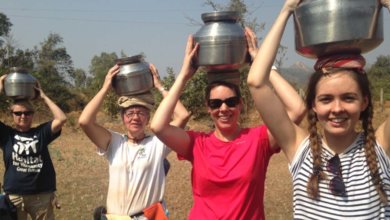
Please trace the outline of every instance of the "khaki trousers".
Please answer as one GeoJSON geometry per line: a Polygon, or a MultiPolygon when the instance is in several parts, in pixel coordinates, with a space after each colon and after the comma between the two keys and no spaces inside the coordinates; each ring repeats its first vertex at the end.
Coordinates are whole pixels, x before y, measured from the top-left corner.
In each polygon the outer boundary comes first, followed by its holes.
{"type": "Polygon", "coordinates": [[[55,202],[55,196],[54,191],[50,193],[46,193],[29,195],[20,195],[10,194],[9,197],[11,201],[17,208],[17,220],[27,220],[27,217],[29,214],[32,220],[54,220],[53,206],[55,202]]]}

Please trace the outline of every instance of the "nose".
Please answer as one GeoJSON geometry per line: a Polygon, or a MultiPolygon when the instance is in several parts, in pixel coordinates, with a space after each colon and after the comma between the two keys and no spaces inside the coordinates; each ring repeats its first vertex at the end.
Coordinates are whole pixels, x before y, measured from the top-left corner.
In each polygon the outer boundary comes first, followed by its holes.
{"type": "Polygon", "coordinates": [[[229,108],[225,102],[223,102],[219,109],[221,111],[228,110],[229,108]]]}
{"type": "Polygon", "coordinates": [[[341,101],[339,100],[335,100],[332,106],[332,112],[342,112],[344,109],[341,101]]]}

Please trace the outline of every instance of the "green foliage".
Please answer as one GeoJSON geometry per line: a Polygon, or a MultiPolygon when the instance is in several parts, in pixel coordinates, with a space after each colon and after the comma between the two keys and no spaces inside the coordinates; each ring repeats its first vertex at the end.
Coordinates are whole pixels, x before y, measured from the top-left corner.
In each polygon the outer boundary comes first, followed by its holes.
{"type": "Polygon", "coordinates": [[[94,56],[91,61],[91,66],[90,64],[89,72],[91,75],[91,77],[89,85],[87,86],[90,92],[94,95],[99,91],[103,83],[108,70],[115,64],[115,60],[119,58],[118,57],[115,53],[107,53],[103,52],[98,56],[94,56]]]}
{"type": "Polygon", "coordinates": [[[0,36],[4,36],[8,35],[10,31],[13,24],[10,22],[8,17],[4,14],[0,12],[0,36]]]}
{"type": "Polygon", "coordinates": [[[379,100],[380,94],[380,90],[383,89],[384,91],[384,99],[386,100],[390,100],[390,90],[388,85],[390,84],[390,55],[386,56],[382,55],[378,57],[376,61],[367,72],[371,85],[371,89],[373,96],[376,100],[379,100]]]}

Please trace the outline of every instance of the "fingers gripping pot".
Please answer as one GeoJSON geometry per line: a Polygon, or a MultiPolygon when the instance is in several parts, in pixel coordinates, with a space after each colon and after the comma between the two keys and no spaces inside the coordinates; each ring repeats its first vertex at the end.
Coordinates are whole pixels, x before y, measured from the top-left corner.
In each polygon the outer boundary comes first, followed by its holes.
{"type": "Polygon", "coordinates": [[[19,67],[13,67],[9,69],[11,70],[7,76],[4,81],[4,88],[6,96],[7,96],[15,100],[20,99],[31,99],[29,100],[36,98],[38,94],[35,88],[37,82],[36,78],[31,75],[27,70],[19,67]]]}
{"type": "Polygon", "coordinates": [[[378,0],[303,0],[294,12],[295,46],[297,52],[303,56],[310,58],[315,58],[337,53],[364,53],[370,51],[380,45],[383,40],[383,18],[381,10],[381,6],[378,0]]]}
{"type": "Polygon", "coordinates": [[[144,62],[142,55],[131,56],[133,57],[122,58],[117,60],[117,63],[120,67],[119,73],[114,77],[113,82],[113,86],[117,95],[121,96],[132,95],[143,93],[147,92],[153,88],[153,77],[150,71],[148,63],[144,62]]]}

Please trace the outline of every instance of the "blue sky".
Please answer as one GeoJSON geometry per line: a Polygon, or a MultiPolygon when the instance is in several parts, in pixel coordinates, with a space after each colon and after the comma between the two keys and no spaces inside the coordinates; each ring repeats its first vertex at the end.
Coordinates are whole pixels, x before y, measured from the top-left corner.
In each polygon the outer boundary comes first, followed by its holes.
{"type": "MultiPolygon", "coordinates": [[[[194,0],[144,0],[140,1],[122,0],[61,0],[1,0],[0,5],[0,11],[8,17],[13,24],[12,29],[12,34],[19,48],[26,49],[39,45],[51,33],[56,33],[63,37],[64,45],[71,56],[76,68],[81,68],[88,71],[91,59],[102,52],[115,52],[119,55],[121,51],[130,56],[138,54],[142,52],[146,54],[146,60],[155,64],[163,75],[167,67],[173,67],[176,74],[180,69],[184,52],[187,36],[196,32],[200,27],[191,24],[188,18],[195,19],[201,23],[201,14],[213,10],[208,6],[204,5],[204,1],[194,0]]],[[[284,1],[280,0],[245,0],[248,7],[253,16],[260,22],[265,22],[265,30],[257,35],[263,37],[272,24],[284,1]]],[[[303,62],[312,67],[314,60],[300,56],[295,52],[294,33],[291,17],[281,43],[288,47],[287,59],[284,65],[285,67],[299,61],[303,62]]],[[[390,17],[389,12],[384,10],[384,36],[385,40],[379,47],[365,55],[369,64],[373,63],[378,55],[390,55],[390,17]]],[[[216,0],[216,2],[225,5],[227,1],[216,0]]]]}

